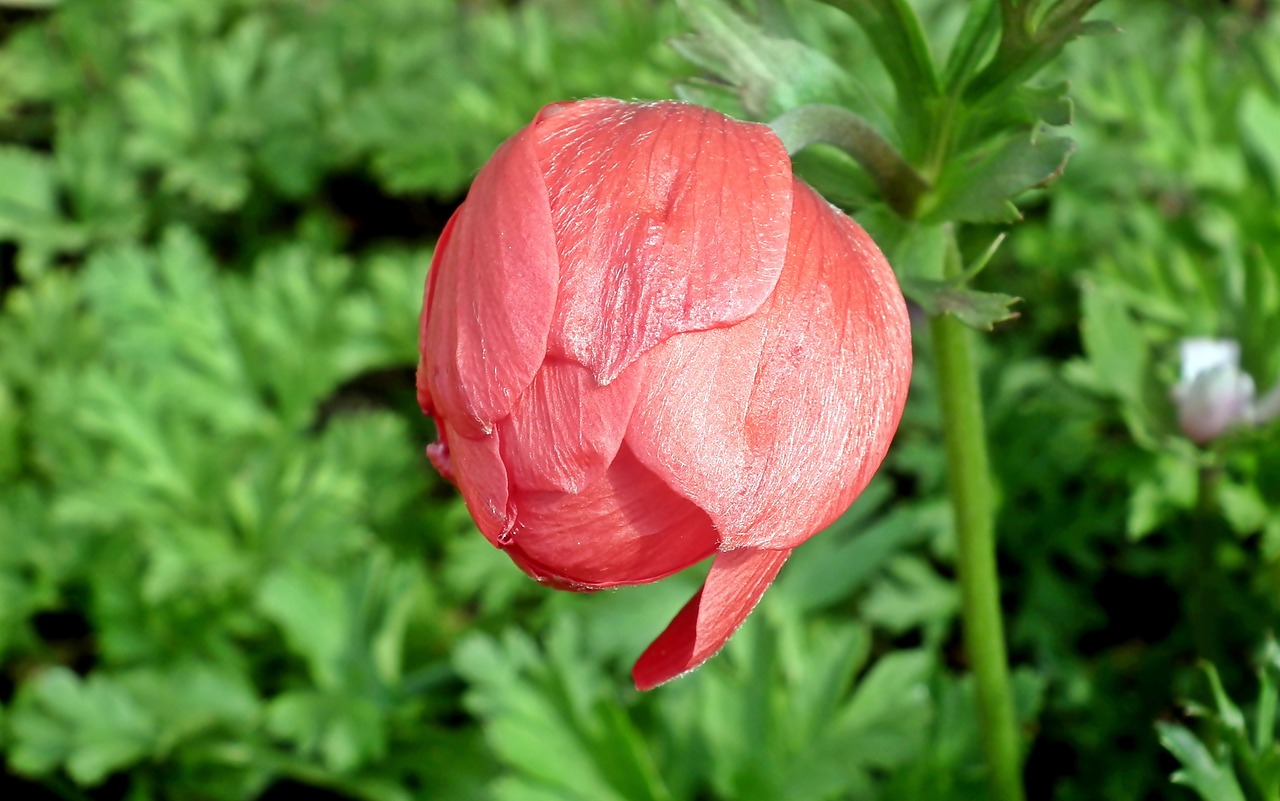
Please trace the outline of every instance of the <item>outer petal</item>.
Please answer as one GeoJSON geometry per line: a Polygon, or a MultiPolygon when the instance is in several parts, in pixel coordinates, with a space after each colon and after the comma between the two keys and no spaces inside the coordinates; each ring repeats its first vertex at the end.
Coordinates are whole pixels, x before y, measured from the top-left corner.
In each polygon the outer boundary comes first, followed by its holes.
{"type": "Polygon", "coordinates": [[[911,369],[910,331],[905,304],[889,266],[864,231],[797,180],[787,264],[773,298],[756,316],[734,327],[676,336],[654,350],[646,360],[648,373],[626,440],[642,462],[708,512],[722,534],[722,548],[792,548],[833,520],[860,493],[881,462],[901,416],[911,369]]]}
{"type": "Polygon", "coordinates": [[[437,417],[437,425],[440,429],[440,441],[428,447],[428,455],[441,474],[457,485],[472,517],[479,529],[492,544],[501,548],[509,539],[509,481],[499,453],[500,443],[497,433],[473,439],[460,434],[449,422],[442,425],[437,417]]]}
{"type": "Polygon", "coordinates": [[[695,668],[719,651],[754,608],[789,556],[791,550],[766,550],[745,549],[723,553],[717,556],[702,588],[640,657],[633,669],[633,678],[638,690],[648,690],[695,668]]]}
{"type": "Polygon", "coordinates": [[[654,581],[694,564],[715,552],[718,537],[706,514],[643,467],[626,448],[622,449],[606,473],[581,493],[541,492],[519,492],[514,499],[516,523],[508,548],[514,560],[535,577],[585,590],[654,581]]]}
{"type": "Polygon", "coordinates": [[[521,397],[509,418],[501,423],[503,457],[514,483],[522,489],[570,492],[578,492],[600,478],[613,460],[623,440],[639,390],[643,364],[635,364],[611,384],[601,386],[596,383],[589,370],[574,362],[553,358],[543,365],[529,388],[521,397]]]}
{"type": "Polygon", "coordinates": [[[545,355],[558,281],[557,259],[546,190],[532,145],[529,127],[503,144],[475,179],[466,201],[451,220],[448,235],[437,245],[422,326],[420,370],[425,373],[426,395],[446,420],[471,438],[491,432],[493,423],[508,415],[518,396],[528,386],[545,355]]]}
{"type": "MultiPolygon", "coordinates": [[[[427,334],[429,313],[432,306],[439,270],[437,269],[444,251],[448,249],[455,223],[461,211],[461,206],[449,219],[436,243],[431,264],[427,276],[422,309],[419,318],[419,361],[416,372],[416,390],[418,403],[424,414],[436,415],[435,406],[431,398],[425,352],[428,346],[427,334]]],[[[436,419],[437,430],[443,432],[442,423],[436,419]]]]}
{"type": "Polygon", "coordinates": [[[707,109],[674,102],[639,104],[600,99],[546,107],[534,125],[551,205],[561,269],[561,291],[551,341],[552,352],[588,365],[600,383],[609,383],[642,353],[675,333],[705,329],[742,320],[757,310],[772,290],[782,269],[791,201],[790,159],[776,136],[765,126],[739,122],[707,109]]]}

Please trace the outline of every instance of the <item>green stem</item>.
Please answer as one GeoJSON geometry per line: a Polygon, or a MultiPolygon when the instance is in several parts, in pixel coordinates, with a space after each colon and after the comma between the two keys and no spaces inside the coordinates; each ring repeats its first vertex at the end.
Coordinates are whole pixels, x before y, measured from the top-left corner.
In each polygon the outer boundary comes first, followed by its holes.
{"type": "MultiPolygon", "coordinates": [[[[953,315],[932,318],[931,325],[939,395],[941,399],[948,476],[958,541],[958,566],[962,598],[962,617],[966,649],[974,675],[979,717],[992,801],[1023,801],[1019,740],[1007,665],[996,561],[993,494],[982,406],[971,331],[953,315]]],[[[960,262],[953,240],[943,269],[946,279],[960,274],[960,262]]]]}
{"type": "Polygon", "coordinates": [[[909,218],[913,215],[918,199],[930,188],[925,181],[884,136],[862,117],[844,108],[822,104],[814,104],[794,108],[768,123],[791,155],[813,144],[822,143],[833,145],[850,155],[868,173],[890,207],[901,216],[909,218]]]}
{"type": "Polygon", "coordinates": [[[1215,554],[1219,521],[1218,512],[1217,489],[1221,468],[1211,461],[1199,467],[1198,474],[1198,495],[1191,536],[1192,541],[1191,558],[1185,569],[1189,591],[1189,615],[1194,646],[1199,658],[1211,662],[1216,662],[1220,659],[1217,631],[1218,618],[1217,599],[1218,590],[1217,581],[1218,575],[1215,554]]]}

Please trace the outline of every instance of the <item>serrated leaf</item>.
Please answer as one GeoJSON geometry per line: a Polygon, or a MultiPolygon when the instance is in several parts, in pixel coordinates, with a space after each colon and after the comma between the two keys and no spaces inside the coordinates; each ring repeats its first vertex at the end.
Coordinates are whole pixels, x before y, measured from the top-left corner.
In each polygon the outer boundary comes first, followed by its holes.
{"type": "Polygon", "coordinates": [[[767,118],[802,105],[822,103],[839,103],[848,98],[853,91],[844,73],[824,54],[794,39],[772,37],[719,0],[681,0],[680,6],[697,35],[677,38],[670,43],[682,56],[735,88],[747,113],[756,118],[767,118]]]}
{"type": "Polygon", "coordinates": [[[880,768],[891,768],[918,754],[927,736],[928,725],[933,715],[927,681],[935,669],[933,657],[922,651],[895,651],[879,659],[859,681],[850,702],[837,716],[824,738],[849,753],[857,753],[861,764],[880,768]]]}
{"type": "Polygon", "coordinates": [[[259,703],[248,676],[235,670],[232,665],[223,663],[204,664],[189,662],[171,666],[164,670],[144,669],[122,674],[119,683],[148,708],[164,710],[163,718],[159,719],[154,754],[167,756],[184,742],[209,731],[235,732],[242,736],[258,724],[259,703]]]}
{"type": "Polygon", "coordinates": [[[455,651],[455,664],[470,686],[466,705],[485,718],[487,737],[499,757],[522,774],[523,782],[554,790],[567,801],[627,801],[610,784],[594,751],[593,744],[575,724],[575,710],[564,692],[544,685],[557,680],[543,669],[544,680],[536,680],[525,671],[544,663],[543,658],[524,637],[511,633],[500,642],[477,635],[464,640],[455,651]]]}
{"type": "Polygon", "coordinates": [[[921,306],[930,316],[953,315],[970,327],[985,331],[991,331],[995,324],[1018,317],[1018,312],[1011,310],[1013,305],[1020,302],[1021,298],[1005,294],[980,291],[967,288],[954,281],[946,281],[913,277],[903,277],[900,282],[906,296],[921,306]]]}
{"type": "Polygon", "coordinates": [[[1067,138],[1032,134],[1008,139],[993,149],[955,159],[938,182],[935,199],[923,218],[930,222],[957,221],[983,223],[1007,223],[1019,220],[1021,216],[1012,201],[1027,190],[1047,184],[1060,175],[1076,145],[1067,138]]]}
{"type": "Polygon", "coordinates": [[[33,274],[41,271],[58,251],[78,249],[84,244],[83,232],[64,219],[59,208],[59,196],[54,163],[49,157],[23,148],[0,145],[0,242],[11,241],[20,244],[18,263],[23,272],[33,274]]]}
{"type": "Polygon", "coordinates": [[[128,692],[110,677],[96,673],[83,681],[70,671],[61,667],[48,669],[27,685],[14,705],[9,722],[13,744],[9,762],[18,772],[37,777],[62,767],[80,784],[97,785],[113,772],[141,760],[150,752],[154,742],[156,721],[128,692]]]}
{"type": "Polygon", "coordinates": [[[951,619],[959,606],[959,591],[955,584],[942,578],[926,561],[912,556],[900,556],[892,561],[883,575],[869,590],[862,607],[867,620],[897,635],[918,627],[937,626],[951,619]]]}

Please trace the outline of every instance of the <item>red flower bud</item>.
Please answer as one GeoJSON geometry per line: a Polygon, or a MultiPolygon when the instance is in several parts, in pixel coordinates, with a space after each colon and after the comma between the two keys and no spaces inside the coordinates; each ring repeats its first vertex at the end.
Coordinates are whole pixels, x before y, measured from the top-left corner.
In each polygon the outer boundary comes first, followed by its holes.
{"type": "Polygon", "coordinates": [[[632,675],[643,690],[694,668],[718,651],[755,605],[794,548],[833,521],[860,494],[883,459],[902,412],[912,363],[906,306],[890,267],[864,231],[792,175],[788,155],[768,127],[739,122],[707,109],[671,102],[641,104],[595,99],[549,106],[495,152],[440,238],[429,277],[421,322],[420,403],[436,422],[440,440],[427,450],[439,471],[458,486],[481,532],[531,576],[563,588],[585,590],[656,581],[716,553],[704,587],[641,657],[632,675]]]}

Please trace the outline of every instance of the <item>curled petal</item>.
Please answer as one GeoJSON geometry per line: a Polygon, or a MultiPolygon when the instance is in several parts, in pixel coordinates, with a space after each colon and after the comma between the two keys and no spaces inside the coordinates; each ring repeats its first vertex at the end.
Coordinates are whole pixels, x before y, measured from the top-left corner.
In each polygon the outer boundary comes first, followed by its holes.
{"type": "Polygon", "coordinates": [[[717,554],[704,585],[641,656],[633,668],[633,678],[638,689],[647,690],[681,675],[698,666],[718,652],[751,612],[790,555],[790,550],[767,550],[744,549],[717,554]]]}
{"type": "Polygon", "coordinates": [[[629,104],[607,98],[547,107],[533,125],[549,196],[562,277],[551,342],[552,352],[587,365],[600,383],[609,383],[645,351],[674,334],[737,322],[755,312],[776,285],[786,247],[791,187],[790,160],[780,142],[766,126],[737,122],[709,109],[678,103],[629,104]]]}
{"type": "Polygon", "coordinates": [[[531,386],[521,397],[509,418],[501,423],[503,458],[515,484],[523,489],[571,492],[579,492],[602,475],[618,452],[638,394],[642,372],[642,364],[635,365],[605,387],[597,384],[588,369],[574,362],[552,358],[537,373],[531,386]]]}
{"type": "Polygon", "coordinates": [[[797,180],[787,263],[774,294],[757,315],[735,326],[673,337],[646,357],[647,377],[625,440],[645,465],[708,512],[722,535],[722,548],[792,548],[829,523],[859,495],[884,457],[905,403],[911,368],[910,330],[905,305],[891,270],[865,232],[797,180]]]}
{"type": "Polygon", "coordinates": [[[505,546],[514,560],[535,577],[584,590],[649,582],[673,574],[713,554],[718,537],[705,512],[666,486],[624,447],[601,478],[579,493],[545,492],[518,492],[514,499],[516,523],[510,542],[505,546]]]}
{"type": "Polygon", "coordinates": [[[528,387],[546,353],[558,278],[557,258],[545,185],[526,129],[502,145],[476,179],[463,206],[455,214],[436,249],[422,324],[422,344],[419,399],[425,398],[461,432],[473,438],[490,432],[494,423],[509,414],[520,394],[528,387]]]}

